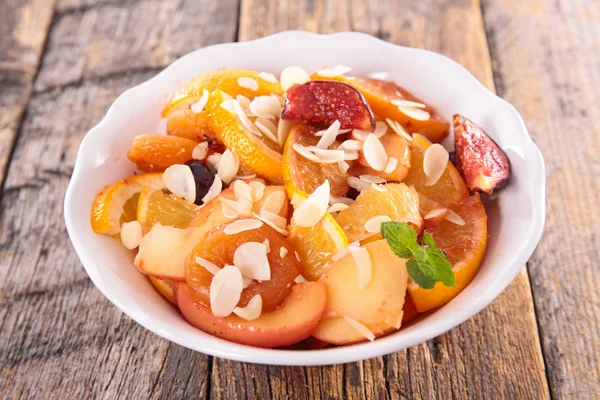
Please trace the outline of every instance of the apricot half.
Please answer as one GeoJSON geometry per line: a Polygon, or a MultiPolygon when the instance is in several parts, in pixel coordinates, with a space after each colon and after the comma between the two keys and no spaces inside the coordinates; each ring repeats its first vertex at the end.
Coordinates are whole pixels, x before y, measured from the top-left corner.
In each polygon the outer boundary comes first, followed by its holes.
{"type": "Polygon", "coordinates": [[[217,317],[212,314],[211,310],[200,301],[195,299],[193,290],[187,285],[179,285],[177,292],[177,303],[183,315],[190,324],[212,335],[235,342],[258,347],[269,348],[291,345],[309,337],[319,323],[326,303],[326,292],[323,284],[316,282],[305,282],[293,286],[290,294],[277,309],[263,314],[257,319],[250,321],[245,320],[235,315],[231,315],[227,317],[217,317]]]}

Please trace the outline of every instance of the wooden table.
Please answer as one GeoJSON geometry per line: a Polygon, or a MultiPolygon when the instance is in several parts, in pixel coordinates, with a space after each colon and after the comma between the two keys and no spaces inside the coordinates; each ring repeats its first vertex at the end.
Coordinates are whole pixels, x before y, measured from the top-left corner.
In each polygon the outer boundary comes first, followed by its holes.
{"type": "Polygon", "coordinates": [[[152,0],[0,0],[0,341],[0,398],[225,398],[473,398],[477,399],[600,398],[600,267],[600,209],[596,196],[600,188],[600,90],[600,4],[592,0],[423,0],[327,1],[295,0],[152,0]],[[448,55],[469,69],[480,81],[516,106],[523,115],[534,138],[546,157],[548,208],[545,236],[527,266],[496,301],[471,320],[431,341],[394,354],[357,363],[327,367],[298,368],[250,365],[209,357],[170,343],[143,329],[106,300],[88,278],[70,244],[63,221],[63,197],[83,134],[98,122],[118,93],[151,77],[182,54],[210,44],[252,39],[290,28],[324,32],[360,30],[394,43],[430,49],[448,55]]]}

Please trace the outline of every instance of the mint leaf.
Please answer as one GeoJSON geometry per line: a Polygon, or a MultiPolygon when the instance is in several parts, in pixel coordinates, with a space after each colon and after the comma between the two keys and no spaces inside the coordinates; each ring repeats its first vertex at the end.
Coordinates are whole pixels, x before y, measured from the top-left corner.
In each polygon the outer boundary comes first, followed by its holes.
{"type": "Polygon", "coordinates": [[[390,221],[381,224],[381,234],[386,240],[391,250],[399,257],[407,259],[407,271],[412,280],[424,289],[430,289],[434,287],[437,282],[441,282],[446,286],[456,286],[455,276],[451,265],[443,251],[437,248],[435,241],[431,235],[426,232],[423,235],[423,246],[418,244],[416,231],[409,225],[403,222],[398,222],[390,221]]]}

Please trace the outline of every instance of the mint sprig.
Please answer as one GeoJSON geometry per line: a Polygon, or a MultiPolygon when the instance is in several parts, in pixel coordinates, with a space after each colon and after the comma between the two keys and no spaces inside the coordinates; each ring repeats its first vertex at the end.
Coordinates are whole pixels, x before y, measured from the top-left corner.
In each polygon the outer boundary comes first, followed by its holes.
{"type": "Polygon", "coordinates": [[[418,243],[416,231],[407,223],[401,222],[389,221],[381,224],[381,234],[386,240],[391,250],[399,257],[407,259],[407,270],[411,279],[421,287],[425,289],[430,289],[434,287],[437,282],[441,282],[446,286],[456,286],[455,277],[452,267],[443,251],[437,248],[434,238],[426,232],[423,233],[422,246],[418,243]]]}

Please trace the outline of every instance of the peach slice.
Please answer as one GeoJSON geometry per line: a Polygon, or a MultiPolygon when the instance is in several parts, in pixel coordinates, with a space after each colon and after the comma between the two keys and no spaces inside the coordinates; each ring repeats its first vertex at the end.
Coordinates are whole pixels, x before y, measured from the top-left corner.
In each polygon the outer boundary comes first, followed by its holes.
{"type": "Polygon", "coordinates": [[[144,235],[140,243],[138,253],[135,258],[134,263],[139,270],[145,274],[156,278],[183,282],[185,279],[185,260],[190,253],[207,230],[202,227],[195,228],[181,229],[170,226],[164,226],[159,223],[154,225],[146,235],[144,235]]]}
{"type": "Polygon", "coordinates": [[[469,188],[472,192],[478,191],[490,194],[496,189],[500,189],[508,183],[511,175],[510,163],[505,153],[487,134],[482,128],[470,120],[456,113],[453,118],[456,154],[456,165],[464,178],[469,188]]]}
{"type": "Polygon", "coordinates": [[[330,81],[311,81],[300,85],[295,85],[288,89],[287,96],[281,118],[289,120],[298,120],[321,126],[329,126],[337,119],[341,124],[341,129],[360,129],[368,131],[373,131],[375,124],[373,113],[360,92],[353,87],[345,83],[330,81]]]}
{"type": "Polygon", "coordinates": [[[330,266],[319,281],[325,284],[327,291],[327,304],[325,314],[326,318],[346,316],[366,325],[377,324],[388,321],[401,314],[404,304],[408,279],[406,260],[400,258],[391,251],[385,239],[364,245],[369,254],[371,262],[371,279],[365,288],[359,290],[358,269],[352,255],[348,254],[330,266]]]}
{"type": "Polygon", "coordinates": [[[161,295],[167,299],[170,302],[175,305],[177,304],[174,289],[174,283],[170,281],[156,278],[149,276],[151,282],[161,295]]]}
{"type": "Polygon", "coordinates": [[[170,166],[176,164],[183,164],[192,159],[192,153],[198,142],[193,140],[175,136],[171,136],[156,134],[143,134],[135,137],[127,155],[130,161],[136,164],[137,168],[147,172],[163,171],[170,166]]]}
{"type": "Polygon", "coordinates": [[[192,325],[208,333],[227,340],[257,347],[270,348],[291,345],[309,337],[320,321],[326,302],[326,292],[323,284],[316,282],[305,282],[293,286],[291,293],[277,309],[263,314],[257,320],[247,321],[233,314],[227,317],[215,317],[208,308],[195,298],[193,290],[187,285],[180,285],[177,291],[177,300],[180,310],[187,321],[192,325]]]}
{"type": "MultiPolygon", "coordinates": [[[[368,341],[368,339],[353,327],[342,317],[332,317],[323,319],[312,334],[316,338],[327,343],[339,345],[345,345],[358,343],[368,341]]],[[[392,332],[397,329],[384,322],[384,323],[365,325],[374,335],[376,338],[392,332]]]]}
{"type": "Polygon", "coordinates": [[[389,159],[394,158],[397,160],[396,167],[391,171],[387,172],[381,171],[377,171],[369,167],[362,154],[358,161],[361,165],[357,164],[350,170],[350,174],[354,176],[367,175],[373,175],[378,176],[388,181],[392,181],[401,182],[408,173],[411,166],[410,147],[406,139],[388,130],[388,132],[380,138],[380,140],[385,149],[389,159]]]}

